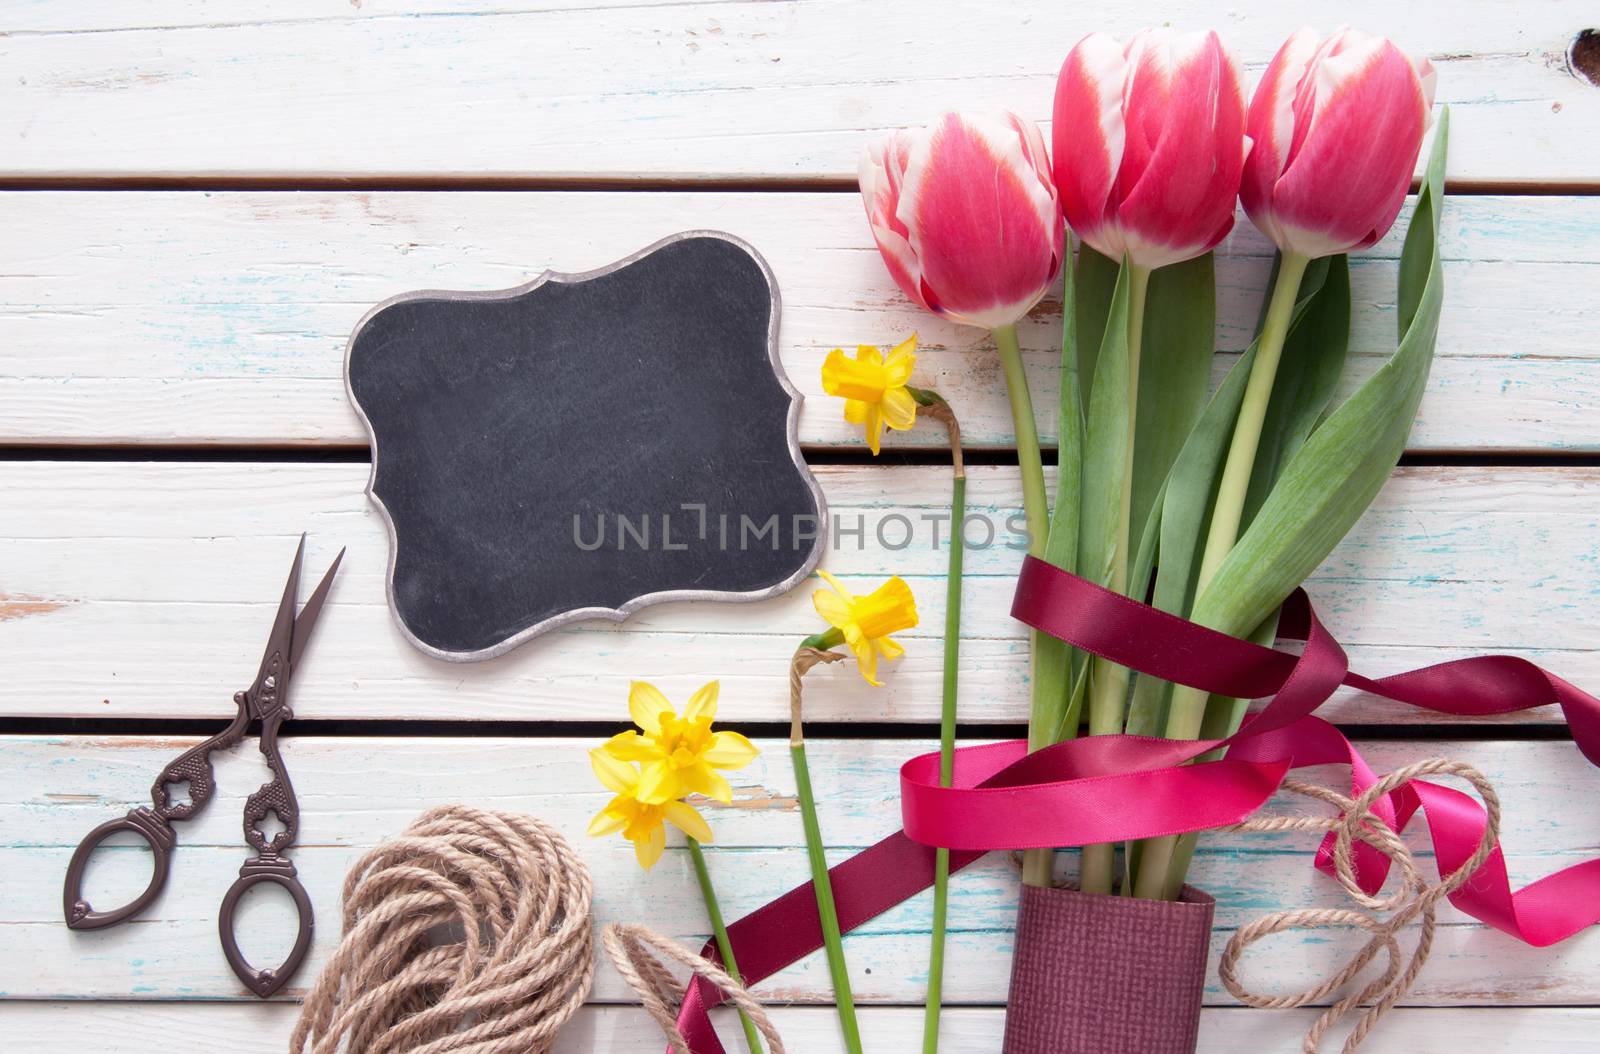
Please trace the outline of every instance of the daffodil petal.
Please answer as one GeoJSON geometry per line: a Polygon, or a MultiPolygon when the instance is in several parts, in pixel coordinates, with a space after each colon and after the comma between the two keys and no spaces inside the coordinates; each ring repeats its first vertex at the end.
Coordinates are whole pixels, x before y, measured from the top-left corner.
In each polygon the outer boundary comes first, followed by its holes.
{"type": "Polygon", "coordinates": [[[855,599],[852,593],[833,575],[825,570],[818,568],[817,573],[841,598],[847,602],[855,599]]]}
{"type": "Polygon", "coordinates": [[[690,837],[701,843],[710,844],[713,840],[713,832],[705,820],[697,810],[686,803],[680,801],[669,803],[663,807],[664,818],[690,837]]]}
{"type": "Polygon", "coordinates": [[[680,796],[682,794],[679,775],[667,761],[658,761],[643,767],[633,795],[641,802],[647,804],[660,804],[680,796]]]}
{"type": "Polygon", "coordinates": [[[661,731],[661,714],[672,710],[671,704],[663,694],[651,684],[641,681],[635,681],[630,684],[629,703],[630,717],[641,730],[648,735],[659,735],[661,731]]]}
{"type": "Polygon", "coordinates": [[[867,443],[871,452],[875,455],[880,454],[881,439],[883,427],[883,416],[881,404],[869,407],[863,426],[867,443]]]}
{"type": "Polygon", "coordinates": [[[905,653],[904,647],[896,641],[889,637],[876,638],[874,643],[883,657],[892,659],[902,657],[905,653]]]}
{"type": "Polygon", "coordinates": [[[849,604],[835,593],[828,590],[817,590],[812,597],[814,606],[818,614],[832,626],[841,628],[850,621],[849,604]]]}
{"type": "Polygon", "coordinates": [[[876,679],[876,654],[870,639],[857,633],[854,640],[847,638],[847,644],[857,660],[859,670],[866,681],[873,686],[882,686],[881,682],[876,679]]]}
{"type": "Polygon", "coordinates": [[[623,762],[646,762],[659,759],[662,755],[659,745],[652,740],[639,735],[636,731],[630,730],[618,734],[607,741],[601,749],[609,756],[623,762]]]}
{"type": "Polygon", "coordinates": [[[615,813],[608,807],[595,815],[588,826],[587,835],[595,837],[602,836],[614,833],[623,829],[626,825],[626,817],[615,813]]]}
{"type": "Polygon", "coordinates": [[[634,842],[636,858],[641,867],[648,870],[654,866],[662,856],[665,846],[665,833],[664,826],[658,824],[644,837],[634,842]]]}
{"type": "Polygon", "coordinates": [[[678,774],[683,786],[693,792],[702,794],[719,802],[726,803],[733,801],[731,787],[727,780],[704,763],[680,770],[678,774]]]}
{"type": "Polygon", "coordinates": [[[881,416],[884,424],[895,430],[907,430],[913,427],[916,421],[917,403],[903,386],[887,390],[881,406],[881,416]]]}
{"type": "Polygon", "coordinates": [[[602,747],[590,751],[591,766],[597,777],[606,788],[616,794],[623,795],[631,794],[637,785],[639,778],[638,772],[633,766],[614,757],[602,747]]]}
{"type": "Polygon", "coordinates": [[[703,719],[708,721],[715,718],[721,682],[713,680],[696,691],[684,709],[683,718],[689,721],[703,719]]]}
{"type": "Polygon", "coordinates": [[[733,731],[721,731],[714,734],[710,746],[701,755],[706,763],[715,767],[725,769],[737,769],[745,766],[755,759],[759,752],[745,736],[733,731]]]}
{"type": "Polygon", "coordinates": [[[871,405],[861,400],[846,400],[844,407],[843,414],[848,424],[862,425],[866,421],[871,405]]]}
{"type": "Polygon", "coordinates": [[[859,344],[857,350],[857,361],[873,365],[880,365],[884,362],[879,348],[875,345],[859,344]]]}

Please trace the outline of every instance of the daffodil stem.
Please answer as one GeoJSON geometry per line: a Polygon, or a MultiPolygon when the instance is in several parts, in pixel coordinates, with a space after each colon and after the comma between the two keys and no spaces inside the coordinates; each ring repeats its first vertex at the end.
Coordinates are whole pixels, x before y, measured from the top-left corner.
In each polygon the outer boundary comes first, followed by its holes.
{"type": "MultiPolygon", "coordinates": [[[[1223,469],[1204,547],[1195,593],[1198,602],[1237,541],[1261,434],[1299,290],[1309,259],[1287,251],[1282,257],[1223,469]]],[[[1189,856],[1179,852],[1177,835],[1145,842],[1135,894],[1142,897],[1161,899],[1181,887],[1189,856]]],[[[1165,736],[1175,739],[1198,739],[1210,696],[1205,691],[1182,685],[1174,686],[1165,736]]]]}
{"type": "Polygon", "coordinates": [[[791,754],[807,847],[807,852],[829,969],[833,984],[838,1014],[848,1054],[861,1054],[862,1047],[842,944],[842,937],[829,874],[803,742],[791,743],[791,754]]]}
{"type": "MultiPolygon", "coordinates": [[[[712,927],[715,940],[726,971],[734,981],[742,981],[701,845],[697,840],[691,837],[687,841],[691,857],[712,927]]],[[[754,1023],[741,1009],[739,1015],[751,1054],[764,1054],[759,1033],[754,1023]]]]}
{"type": "MultiPolygon", "coordinates": [[[[947,571],[947,584],[940,750],[940,786],[950,786],[953,778],[955,740],[957,719],[957,686],[959,669],[960,618],[964,547],[962,525],[965,514],[965,478],[958,449],[954,454],[956,470],[952,490],[951,516],[952,530],[947,571]]],[[[949,851],[943,847],[936,849],[929,978],[925,1009],[923,1054],[935,1054],[938,1047],[948,903],[949,851]]]]}

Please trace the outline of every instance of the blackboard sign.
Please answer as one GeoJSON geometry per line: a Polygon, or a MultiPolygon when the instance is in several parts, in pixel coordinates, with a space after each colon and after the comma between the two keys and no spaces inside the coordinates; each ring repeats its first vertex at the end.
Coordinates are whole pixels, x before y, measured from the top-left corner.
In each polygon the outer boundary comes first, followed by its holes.
{"type": "Polygon", "coordinates": [[[464,661],[491,657],[551,628],[584,618],[620,619],[648,604],[681,599],[756,600],[788,590],[808,575],[820,557],[825,529],[824,500],[799,451],[796,430],[801,397],[784,376],[777,354],[778,294],[769,268],[750,246],[727,234],[699,230],[670,237],[606,268],[582,274],[548,273],[516,289],[492,292],[416,292],[393,298],[366,314],[349,340],[346,362],[348,393],[370,432],[373,464],[368,493],[390,527],[389,601],[402,630],[421,649],[440,658],[464,661]]]}

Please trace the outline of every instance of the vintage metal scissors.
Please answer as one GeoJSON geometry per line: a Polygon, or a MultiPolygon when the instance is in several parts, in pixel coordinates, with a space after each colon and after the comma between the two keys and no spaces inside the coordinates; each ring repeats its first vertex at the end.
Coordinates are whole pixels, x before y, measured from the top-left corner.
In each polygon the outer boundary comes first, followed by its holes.
{"type": "Polygon", "coordinates": [[[248,988],[263,999],[274,993],[298,970],[309,947],[313,924],[312,906],[291,862],[282,854],[296,840],[299,808],[276,741],[281,723],[293,715],[287,703],[289,687],[345,551],[340,552],[300,612],[294,615],[306,538],[302,536],[257,676],[251,688],[233,695],[239,711],[225,729],[180,756],[160,772],[151,790],[153,808],[139,807],[92,830],[77,847],[68,866],[64,888],[64,909],[67,926],[78,931],[110,927],[138,915],[157,897],[167,877],[170,855],[177,843],[173,823],[190,819],[206,806],[216,789],[210,754],[240,742],[254,720],[260,722],[260,749],[274,777],[248,797],[244,812],[244,837],[256,853],[242,865],[239,876],[223,899],[219,917],[220,940],[229,965],[248,988]],[[241,897],[251,887],[265,881],[285,888],[296,904],[299,931],[292,951],[276,969],[254,969],[241,954],[234,932],[234,914],[241,897]],[[91,853],[103,840],[119,831],[130,831],[144,838],[153,853],[153,873],[147,888],[129,903],[109,911],[95,911],[82,894],[82,880],[91,853]],[[258,826],[272,813],[283,827],[269,840],[258,826]],[[174,804],[170,795],[172,786],[188,782],[190,800],[174,804]]]}

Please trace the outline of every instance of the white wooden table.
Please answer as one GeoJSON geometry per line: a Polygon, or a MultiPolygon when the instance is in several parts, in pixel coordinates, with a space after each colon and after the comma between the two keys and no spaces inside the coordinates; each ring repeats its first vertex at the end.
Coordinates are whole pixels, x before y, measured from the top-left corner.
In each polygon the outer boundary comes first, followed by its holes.
{"type": "MultiPolygon", "coordinates": [[[[646,677],[679,697],[712,675],[723,678],[724,715],[765,737],[768,755],[740,777],[734,806],[710,810],[719,838],[711,859],[732,915],[806,876],[791,776],[780,745],[787,654],[815,624],[805,591],[752,608],[684,604],[650,609],[626,624],[573,627],[481,666],[441,665],[407,647],[383,606],[384,529],[364,498],[365,442],[340,380],[344,339],[368,305],[413,287],[504,288],[544,270],[594,268],[684,227],[737,232],[767,255],[783,288],[783,362],[809,396],[828,348],[921,333],[927,380],[957,400],[977,459],[969,500],[975,508],[1013,509],[1020,499],[1000,376],[980,335],[924,316],[895,292],[871,245],[853,190],[854,162],[867,136],[950,107],[1008,106],[1047,119],[1055,68],[1081,33],[1163,19],[1221,29],[1254,76],[1291,28],[1333,17],[1323,3],[1030,4],[493,0],[0,1],[0,733],[0,1045],[9,1051],[282,1050],[303,989],[336,939],[338,881],[355,857],[428,806],[453,800],[528,811],[555,822],[581,845],[596,875],[600,920],[635,919],[696,943],[706,927],[681,850],[641,875],[625,842],[585,842],[584,823],[602,801],[582,749],[621,722],[627,680],[646,677]],[[305,529],[318,569],[344,544],[351,550],[295,692],[300,731],[285,747],[304,810],[298,861],[321,921],[311,961],[284,996],[261,1005],[228,972],[216,944],[214,912],[241,856],[238,816],[261,765],[248,749],[221,763],[219,800],[185,831],[168,892],[137,925],[72,934],[60,922],[60,880],[71,848],[88,828],[141,802],[163,761],[213,727],[254,665],[295,536],[305,529]]],[[[1598,16],[1589,3],[1356,2],[1340,15],[1432,55],[1454,127],[1443,241],[1448,289],[1436,363],[1406,464],[1310,586],[1359,669],[1381,673],[1492,648],[1526,655],[1593,689],[1600,684],[1600,196],[1600,92],[1568,68],[1569,43],[1598,16]]],[[[938,709],[943,556],[922,545],[890,553],[871,528],[882,517],[943,506],[946,474],[935,453],[914,449],[869,465],[829,399],[806,404],[801,435],[836,514],[867,526],[824,565],[863,582],[896,571],[913,583],[925,620],[885,690],[830,672],[807,706],[841,734],[812,748],[825,829],[841,858],[894,825],[897,761],[930,745],[938,709]]],[[[1435,956],[1404,1007],[1368,1045],[1373,1052],[1591,1050],[1600,1015],[1600,933],[1537,952],[1446,910],[1435,956]]],[[[1599,785],[1548,710],[1462,727],[1351,694],[1334,705],[1380,768],[1439,753],[1471,760],[1496,780],[1507,803],[1506,844],[1519,883],[1596,851],[1599,785]]],[[[1006,861],[991,858],[954,881],[946,1050],[997,1050],[1017,882],[1006,861]]],[[[970,554],[961,702],[971,737],[1011,734],[1025,716],[1025,641],[1005,613],[1017,554],[1000,548],[970,554]]],[[[928,903],[922,897],[876,920],[848,942],[870,1048],[902,1052],[920,1035],[928,903]]],[[[1335,885],[1311,873],[1305,839],[1208,838],[1196,878],[1219,896],[1217,940],[1265,909],[1340,901],[1335,885]]],[[[794,1050],[837,1050],[824,964],[810,960],[761,986],[794,1050]]],[[[561,1051],[658,1050],[653,1028],[606,966],[561,1051]]],[[[1396,237],[1354,261],[1358,379],[1392,346],[1396,237]]],[[[1202,1050],[1294,1050],[1310,1014],[1241,1009],[1211,984],[1202,1050]]],[[[1269,264],[1265,243],[1243,224],[1219,259],[1221,347],[1244,343],[1269,264]]],[[[1261,948],[1250,977],[1289,988],[1350,944],[1285,936],[1261,948]]],[[[1059,303],[1046,302],[1021,332],[1036,380],[1050,383],[1060,330],[1059,303]]],[[[245,918],[246,950],[265,963],[287,946],[259,935],[287,912],[267,904],[245,918]]],[[[130,850],[91,879],[106,900],[143,883],[130,850]]]]}

